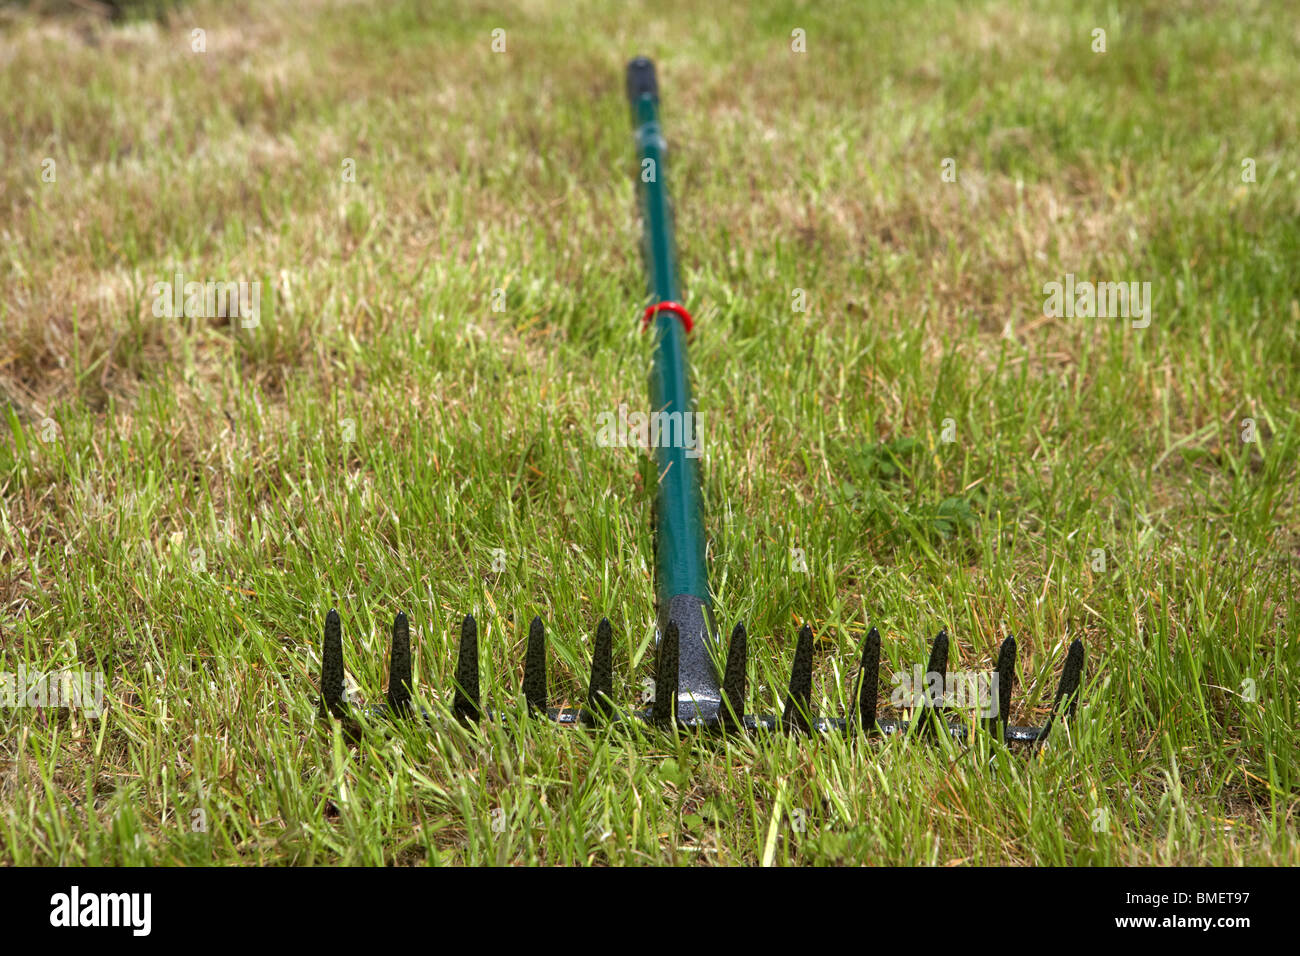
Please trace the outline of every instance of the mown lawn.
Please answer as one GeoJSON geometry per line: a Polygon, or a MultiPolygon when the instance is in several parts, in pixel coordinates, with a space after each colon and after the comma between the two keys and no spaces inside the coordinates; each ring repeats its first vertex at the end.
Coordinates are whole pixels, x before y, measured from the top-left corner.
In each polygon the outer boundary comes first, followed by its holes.
{"type": "Polygon", "coordinates": [[[105,713],[0,707],[0,863],[1300,864],[1300,642],[1300,207],[1293,93],[1300,85],[1300,24],[1284,4],[1167,0],[1119,4],[1008,0],[848,3],[693,4],[336,2],[185,4],[163,18],[0,12],[0,671],[105,673],[105,713]],[[1021,645],[1013,722],[1041,723],[1071,639],[1089,650],[1080,718],[1036,756],[995,746],[780,738],[728,744],[660,734],[369,724],[359,748],[315,716],[321,632],[328,608],[341,611],[349,681],[361,701],[381,700],[393,613],[410,614],[422,704],[445,713],[461,615],[479,619],[485,691],[497,706],[517,705],[528,619],[540,613],[550,625],[552,694],[581,701],[597,619],[613,620],[617,695],[642,700],[655,658],[650,509],[654,476],[641,451],[597,444],[601,413],[644,406],[650,343],[636,331],[645,296],[623,67],[638,52],[658,61],[684,285],[699,326],[690,354],[704,423],[706,500],[718,618],[748,625],[754,707],[779,711],[800,623],[819,635],[814,701],[822,713],[841,713],[863,633],[874,624],[884,636],[882,673],[911,672],[941,626],[953,636],[952,668],[986,671],[1008,633],[1021,645]],[[1076,280],[1151,283],[1150,321],[1045,315],[1046,283],[1076,280]],[[178,272],[188,280],[261,282],[259,321],[170,315],[155,300],[178,272]]]}

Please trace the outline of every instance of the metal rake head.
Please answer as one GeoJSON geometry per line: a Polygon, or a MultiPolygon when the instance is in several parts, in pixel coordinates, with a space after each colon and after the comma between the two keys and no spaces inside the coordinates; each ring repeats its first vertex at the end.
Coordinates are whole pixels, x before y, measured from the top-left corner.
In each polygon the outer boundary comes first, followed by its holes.
{"type": "MultiPolygon", "coordinates": [[[[897,734],[910,731],[921,738],[945,732],[956,740],[967,737],[968,725],[947,721],[949,637],[944,630],[935,637],[923,681],[928,690],[910,695],[917,704],[911,721],[877,718],[881,640],[877,628],[871,628],[863,643],[860,667],[848,713],[841,717],[817,717],[812,708],[813,632],[807,624],[800,628],[784,710],[780,716],[745,714],[745,689],[748,642],[744,625],[737,624],[731,636],[719,699],[702,701],[677,691],[686,683],[679,667],[679,633],[676,623],[670,621],[658,644],[655,700],[648,710],[621,708],[614,702],[612,626],[606,617],[597,626],[586,705],[579,707],[551,707],[548,702],[545,625],[535,616],[529,627],[522,689],[528,715],[566,725],[596,726],[635,719],[660,728],[695,729],[719,733],[764,732],[897,734]]],[[[1056,719],[1074,719],[1084,665],[1084,646],[1078,638],[1071,643],[1055,697],[1043,726],[1014,726],[1007,723],[1015,675],[1016,641],[1009,636],[1001,645],[995,670],[988,677],[981,728],[1007,742],[1036,743],[1046,740],[1056,719]]],[[[503,718],[504,712],[493,713],[481,705],[478,672],[478,628],[473,616],[462,621],[451,713],[463,722],[503,718]]],[[[326,617],[322,658],[320,714],[342,720],[351,734],[359,730],[344,696],[344,671],[340,617],[333,608],[326,617]]],[[[377,715],[413,717],[411,656],[408,618],[400,612],[393,622],[389,683],[385,704],[374,709],[377,715]]]]}

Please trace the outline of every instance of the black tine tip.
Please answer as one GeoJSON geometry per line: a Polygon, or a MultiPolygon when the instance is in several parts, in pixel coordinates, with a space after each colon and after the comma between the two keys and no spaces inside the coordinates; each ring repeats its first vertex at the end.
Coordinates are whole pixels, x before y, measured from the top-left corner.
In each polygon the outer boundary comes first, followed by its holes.
{"type": "Polygon", "coordinates": [[[810,627],[805,624],[799,632],[791,674],[788,693],[783,716],[783,724],[786,728],[798,730],[807,733],[811,731],[812,710],[811,705],[813,644],[813,635],[810,627]]]}
{"type": "Polygon", "coordinates": [[[456,685],[452,711],[461,719],[467,721],[476,721],[480,718],[479,701],[478,652],[477,625],[472,615],[467,615],[462,624],[457,666],[455,678],[456,685]]]}
{"type": "Polygon", "coordinates": [[[1083,682],[1083,641],[1076,637],[1070,645],[1070,652],[1065,659],[1065,674],[1061,674],[1061,690],[1056,692],[1069,699],[1070,705],[1066,712],[1066,718],[1073,722],[1075,709],[1079,707],[1079,684],[1083,682]],[[1068,675],[1071,682],[1065,683],[1068,675]]]}
{"type": "Polygon", "coordinates": [[[1008,636],[1000,646],[995,673],[997,698],[995,704],[995,711],[987,718],[986,727],[991,734],[998,735],[998,728],[1009,724],[1012,693],[1014,684],[1017,647],[1014,637],[1008,636]]]}
{"type": "MultiPolygon", "coordinates": [[[[997,683],[992,689],[997,692],[997,700],[992,702],[994,709],[984,724],[990,735],[999,736],[997,728],[1005,728],[1011,721],[1011,689],[1015,684],[1015,637],[1008,637],[997,651],[997,670],[992,672],[997,683]]],[[[1001,735],[1005,740],[1005,729],[1001,735]]]]}
{"type": "Polygon", "coordinates": [[[602,618],[598,625],[593,652],[591,676],[588,693],[588,706],[583,715],[584,721],[590,725],[599,719],[609,716],[612,709],[613,696],[612,628],[608,618],[602,618]]]}
{"type": "Polygon", "coordinates": [[[747,635],[743,623],[737,623],[733,631],[730,641],[722,686],[721,705],[719,709],[719,717],[724,729],[733,729],[740,726],[744,715],[745,689],[747,658],[747,635]]]}
{"type": "Polygon", "coordinates": [[[943,709],[942,696],[945,692],[949,646],[949,640],[946,630],[941,630],[935,637],[925,675],[925,686],[919,690],[924,702],[917,712],[913,724],[921,734],[929,734],[937,730],[936,721],[931,718],[941,714],[943,709]],[[936,701],[931,694],[931,690],[935,685],[935,675],[938,676],[937,690],[940,697],[936,701]]]}
{"type": "Polygon", "coordinates": [[[390,711],[398,715],[407,715],[411,709],[411,690],[412,668],[408,617],[402,612],[398,612],[393,623],[389,681],[387,695],[387,701],[390,711]]]}
{"type": "Polygon", "coordinates": [[[945,630],[940,630],[934,641],[927,669],[927,675],[934,673],[946,678],[949,652],[949,638],[945,630]]]}
{"type": "Polygon", "coordinates": [[[1073,719],[1078,701],[1078,691],[1082,677],[1085,653],[1081,639],[1075,639],[1070,646],[1053,707],[1054,713],[1063,699],[1067,701],[1066,718],[1073,719]]]}
{"type": "Polygon", "coordinates": [[[545,629],[541,618],[535,616],[530,625],[526,650],[523,689],[526,702],[530,714],[545,713],[547,702],[545,629]]]}
{"type": "Polygon", "coordinates": [[[1046,740],[1060,709],[1063,700],[1068,701],[1064,716],[1067,721],[1073,719],[1077,704],[1078,690],[1081,682],[1084,660],[1084,648],[1081,640],[1075,638],[1069,649],[1059,685],[1047,719],[1038,738],[1040,743],[1046,740]]]}
{"type": "Polygon", "coordinates": [[[656,724],[663,726],[671,724],[675,719],[677,694],[679,655],[679,630],[676,621],[670,621],[660,641],[657,664],[655,688],[655,698],[652,710],[652,719],[656,724]]]}
{"type": "Polygon", "coordinates": [[[997,666],[998,684],[998,711],[995,717],[1004,722],[1009,722],[1012,693],[1015,677],[1015,669],[1017,650],[1017,645],[1014,637],[1008,636],[1000,647],[997,666]]]}
{"type": "MultiPolygon", "coordinates": [[[[855,708],[856,725],[869,734],[875,728],[876,718],[881,640],[877,628],[872,627],[864,639],[859,672],[860,685],[855,708]]],[[[846,730],[855,723],[853,720],[846,722],[846,730]]]]}
{"type": "Polygon", "coordinates": [[[341,636],[341,623],[337,610],[332,608],[328,613],[325,621],[322,660],[320,714],[324,716],[344,717],[346,713],[344,701],[344,669],[341,636]]]}

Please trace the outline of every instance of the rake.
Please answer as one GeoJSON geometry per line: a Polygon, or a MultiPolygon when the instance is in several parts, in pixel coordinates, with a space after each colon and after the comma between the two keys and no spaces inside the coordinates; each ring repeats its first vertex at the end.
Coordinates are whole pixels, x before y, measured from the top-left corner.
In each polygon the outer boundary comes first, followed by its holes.
{"type": "MultiPolygon", "coordinates": [[[[667,148],[659,122],[659,96],[653,62],[637,57],[627,68],[627,92],[633,115],[640,169],[643,246],[652,303],[642,311],[642,329],[654,333],[654,358],[650,379],[650,404],[661,424],[654,444],[659,478],[653,510],[657,615],[655,698],[648,710],[622,709],[613,702],[613,630],[607,617],[598,623],[586,706],[548,706],[545,626],[539,617],[532,620],[527,641],[522,689],[528,715],[567,725],[593,726],[636,720],[658,727],[723,733],[776,731],[928,736],[964,739],[971,730],[966,723],[948,722],[943,714],[953,697],[948,678],[949,636],[942,629],[934,639],[925,677],[925,691],[911,695],[915,707],[911,721],[877,718],[881,638],[874,626],[866,633],[854,692],[844,717],[818,717],[812,708],[813,632],[807,624],[800,629],[783,714],[755,715],[744,712],[748,641],[743,624],[734,626],[720,680],[710,651],[720,642],[708,582],[697,435],[691,441],[688,415],[695,413],[685,349],[694,321],[680,301],[671,210],[665,181],[667,148]]],[[[1007,637],[985,687],[982,729],[1010,744],[1045,742],[1056,719],[1073,720],[1083,671],[1084,649],[1080,639],[1070,645],[1055,698],[1042,727],[1008,725],[1015,671],[1016,641],[1007,637]]],[[[355,738],[361,729],[345,698],[341,619],[332,608],[324,621],[320,716],[342,720],[347,736],[355,738]]],[[[473,616],[462,621],[451,713],[463,722],[507,718],[507,711],[492,712],[479,701],[478,627],[473,616]]],[[[414,717],[409,620],[400,612],[393,623],[388,692],[376,715],[414,717]]]]}

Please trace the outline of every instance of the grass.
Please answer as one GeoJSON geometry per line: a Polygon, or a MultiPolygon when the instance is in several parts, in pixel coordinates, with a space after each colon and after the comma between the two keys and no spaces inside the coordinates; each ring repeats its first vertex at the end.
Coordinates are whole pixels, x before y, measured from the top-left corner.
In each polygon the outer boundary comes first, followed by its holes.
{"type": "Polygon", "coordinates": [[[1300,290],[1295,112],[1277,107],[1300,82],[1300,32],[1279,6],[1185,0],[1116,5],[993,0],[721,7],[707,20],[686,2],[617,12],[602,4],[263,3],[192,3],[156,20],[6,12],[0,31],[0,275],[0,670],[104,672],[106,715],[34,707],[0,708],[0,862],[19,864],[782,864],[1297,864],[1300,511],[1300,290]],[[419,694],[435,710],[449,702],[459,616],[480,620],[484,687],[498,705],[515,707],[529,618],[550,624],[552,694],[581,700],[596,620],[615,623],[616,694],[635,701],[653,670],[650,472],[638,451],[596,445],[600,413],[644,404],[648,348],[635,319],[645,299],[622,64],[636,52],[658,60],[685,290],[699,326],[691,357],[705,423],[705,493],[718,617],[748,624],[754,707],[779,710],[799,622],[819,634],[814,702],[824,714],[842,709],[857,644],[870,624],[884,634],[882,672],[911,671],[941,625],[953,635],[953,668],[987,670],[1007,633],[1021,644],[1014,722],[1042,721],[1069,641],[1083,636],[1089,652],[1080,720],[1041,754],[825,739],[718,744],[668,736],[372,725],[356,749],[314,718],[320,634],[328,607],[341,609],[348,671],[362,700],[381,696],[392,613],[411,615],[419,694]],[[1043,316],[1043,285],[1065,277],[1152,283],[1152,322],[1043,316]],[[261,323],[154,315],[155,282],[186,279],[263,281],[261,323]],[[806,30],[807,53],[791,52],[792,29],[806,30]]]}

